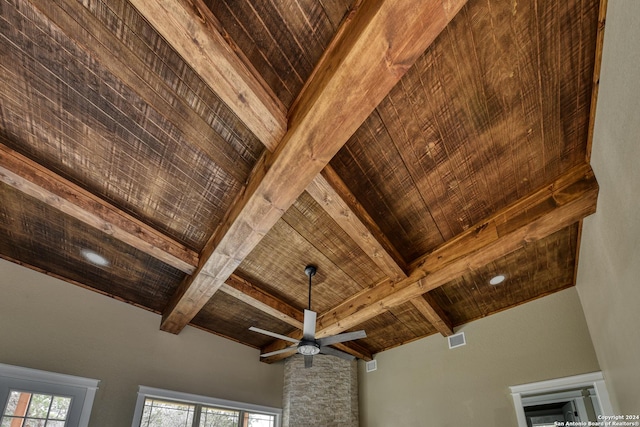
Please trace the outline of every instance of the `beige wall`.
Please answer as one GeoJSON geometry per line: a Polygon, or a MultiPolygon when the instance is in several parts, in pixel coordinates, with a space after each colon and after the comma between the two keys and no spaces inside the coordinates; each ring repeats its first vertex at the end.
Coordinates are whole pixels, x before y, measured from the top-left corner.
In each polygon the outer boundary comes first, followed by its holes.
{"type": "Polygon", "coordinates": [[[367,374],[361,361],[359,369],[361,425],[366,427],[407,426],[469,427],[474,426],[512,427],[518,424],[508,386],[591,372],[600,370],[586,326],[583,312],[575,288],[571,288],[468,324],[458,330],[466,333],[467,346],[449,350],[445,337],[435,335],[376,355],[378,370],[367,374]]]}
{"type": "Polygon", "coordinates": [[[10,263],[0,259],[0,363],[4,363],[99,379],[100,383],[90,423],[92,427],[113,426],[117,427],[130,426],[136,401],[138,385],[143,385],[274,407],[281,407],[283,380],[283,364],[269,365],[259,362],[259,351],[193,328],[187,327],[179,336],[159,331],[160,316],[10,263]]]}
{"type": "Polygon", "coordinates": [[[619,414],[640,414],[640,0],[610,0],[608,6],[602,67],[592,155],[592,163],[600,188],[597,212],[584,221],[577,287],[586,315],[588,325],[615,411],[619,414]]]}

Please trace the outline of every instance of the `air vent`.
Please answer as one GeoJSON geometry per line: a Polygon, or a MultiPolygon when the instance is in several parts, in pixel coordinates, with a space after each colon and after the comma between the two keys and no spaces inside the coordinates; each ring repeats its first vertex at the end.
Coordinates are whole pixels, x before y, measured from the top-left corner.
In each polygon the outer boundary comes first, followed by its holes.
{"type": "Polygon", "coordinates": [[[366,363],[366,370],[367,374],[369,372],[376,371],[377,369],[377,362],[376,360],[372,360],[367,362],[366,363]]]}
{"type": "Polygon", "coordinates": [[[462,346],[466,345],[466,341],[465,337],[464,332],[460,332],[460,333],[455,334],[448,337],[448,342],[450,350],[451,349],[462,346]]]}

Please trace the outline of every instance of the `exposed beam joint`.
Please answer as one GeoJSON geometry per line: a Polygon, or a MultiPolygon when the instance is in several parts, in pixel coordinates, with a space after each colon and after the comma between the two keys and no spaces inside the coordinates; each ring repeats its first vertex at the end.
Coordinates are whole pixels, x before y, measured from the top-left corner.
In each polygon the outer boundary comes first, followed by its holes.
{"type": "MultiPolygon", "coordinates": [[[[592,170],[587,163],[572,169],[547,186],[521,199],[459,235],[432,252],[422,257],[411,265],[409,278],[397,283],[386,281],[372,288],[360,292],[318,318],[317,337],[333,335],[354,327],[401,304],[411,301],[434,289],[503,257],[533,242],[543,239],[556,232],[579,221],[596,211],[598,185],[592,170]]],[[[277,350],[280,343],[275,341],[267,350],[272,351],[277,350]]],[[[278,356],[274,356],[265,361],[270,362],[278,361],[278,356]]]]}
{"type": "Polygon", "coordinates": [[[234,50],[234,46],[227,42],[216,19],[202,0],[130,0],[134,6],[204,80],[220,98],[240,119],[270,151],[274,150],[285,133],[287,125],[286,111],[277,98],[248,63],[242,60],[234,50]]]}
{"type": "Polygon", "coordinates": [[[316,201],[370,258],[391,280],[398,281],[407,277],[405,271],[406,265],[402,257],[366,211],[333,169],[328,164],[323,170],[311,183],[306,190],[316,201]]]}
{"type": "Polygon", "coordinates": [[[153,229],[147,225],[74,184],[5,146],[0,143],[0,181],[96,229],[188,274],[193,273],[198,263],[198,254],[172,239],[153,229]]]}
{"type": "Polygon", "coordinates": [[[227,279],[226,283],[221,286],[220,291],[232,296],[241,301],[300,330],[303,328],[303,315],[302,311],[293,307],[260,289],[248,281],[234,274],[227,279]]]}
{"type": "Polygon", "coordinates": [[[192,142],[228,174],[241,183],[245,181],[251,166],[244,161],[232,160],[238,156],[229,143],[213,130],[209,123],[180,97],[176,97],[171,101],[161,93],[172,93],[173,89],[161,78],[153,73],[148,64],[129,48],[109,29],[104,26],[80,1],[62,1],[40,0],[33,2],[33,6],[38,8],[50,20],[85,50],[94,57],[117,78],[124,82],[160,114],[168,119],[183,133],[185,138],[192,142]],[[78,22],[84,23],[82,34],[78,36],[78,22]]]}
{"type": "Polygon", "coordinates": [[[443,245],[412,264],[412,271],[408,278],[396,284],[385,284],[366,291],[349,301],[349,305],[342,304],[318,319],[319,336],[335,334],[355,326],[391,308],[406,302],[521,248],[530,243],[544,238],[570,225],[595,212],[598,190],[598,186],[590,166],[585,164],[572,169],[552,184],[525,197],[443,245]]]}
{"type": "MultiPolygon", "coordinates": [[[[388,2],[372,1],[363,3],[359,9],[347,19],[323,56],[290,113],[289,128],[274,152],[258,166],[224,224],[204,252],[195,275],[184,281],[165,309],[160,329],[175,333],[180,332],[200,310],[333,157],[416,60],[440,33],[466,1],[462,0],[452,1],[397,0],[388,2]]],[[[206,71],[201,64],[194,67],[198,73],[206,71]]],[[[148,3],[141,0],[135,3],[148,3]]]]}

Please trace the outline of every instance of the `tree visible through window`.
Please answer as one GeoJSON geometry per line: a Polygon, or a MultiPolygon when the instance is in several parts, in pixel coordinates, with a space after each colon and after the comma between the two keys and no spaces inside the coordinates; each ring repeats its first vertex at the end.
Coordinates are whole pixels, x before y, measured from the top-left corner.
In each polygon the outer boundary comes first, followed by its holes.
{"type": "Polygon", "coordinates": [[[14,390],[11,390],[0,423],[0,427],[65,427],[72,399],[70,397],[26,392],[14,390]]]}
{"type": "Polygon", "coordinates": [[[214,407],[198,404],[152,398],[145,398],[140,427],[275,427],[275,415],[250,412],[248,411],[214,407]]]}

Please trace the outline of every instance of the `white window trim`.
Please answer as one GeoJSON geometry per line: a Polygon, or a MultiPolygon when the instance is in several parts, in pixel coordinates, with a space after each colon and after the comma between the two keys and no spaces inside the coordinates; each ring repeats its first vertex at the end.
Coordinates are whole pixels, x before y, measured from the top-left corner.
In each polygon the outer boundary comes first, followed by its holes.
{"type": "Polygon", "coordinates": [[[556,379],[513,386],[510,387],[511,395],[513,399],[519,427],[527,427],[526,417],[524,411],[522,399],[528,396],[556,391],[560,391],[573,388],[588,387],[594,387],[598,398],[603,415],[614,415],[608,392],[606,388],[602,372],[591,373],[556,379]]]}
{"type": "MultiPolygon", "coordinates": [[[[30,381],[58,386],[67,386],[80,388],[86,390],[84,401],[78,425],[80,427],[88,427],[92,407],[98,387],[99,380],[57,373],[28,368],[4,364],[0,364],[0,378],[5,378],[30,381]]],[[[1,406],[5,402],[0,402],[1,406]]]]}
{"type": "Polygon", "coordinates": [[[152,398],[164,399],[227,409],[231,409],[251,412],[264,413],[270,415],[275,415],[275,426],[281,426],[282,409],[227,400],[192,394],[150,387],[144,386],[139,386],[137,401],[132,423],[132,427],[139,427],[142,417],[145,399],[152,398]]]}

